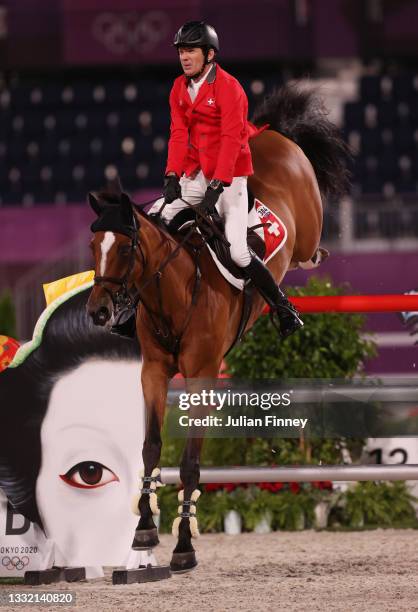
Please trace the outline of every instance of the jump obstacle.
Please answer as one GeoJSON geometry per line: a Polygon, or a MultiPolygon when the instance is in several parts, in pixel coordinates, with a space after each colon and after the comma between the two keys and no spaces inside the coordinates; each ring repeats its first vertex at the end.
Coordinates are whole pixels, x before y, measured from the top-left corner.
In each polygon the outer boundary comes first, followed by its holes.
{"type": "MultiPolygon", "coordinates": [[[[216,483],[248,483],[271,482],[309,482],[329,480],[334,482],[357,481],[381,481],[418,480],[418,465],[370,465],[364,464],[362,465],[342,465],[279,467],[252,467],[202,468],[200,472],[200,480],[201,484],[216,483]]],[[[180,484],[180,469],[176,468],[161,468],[161,479],[164,484],[180,484]]]]}
{"type": "MultiPolygon", "coordinates": [[[[379,481],[418,480],[418,465],[370,465],[364,464],[360,465],[273,467],[238,467],[202,468],[200,474],[200,480],[201,484],[216,483],[247,483],[270,482],[310,482],[324,480],[329,480],[337,482],[352,481],[379,481]]],[[[357,295],[313,296],[293,297],[289,298],[298,310],[305,313],[347,312],[405,312],[418,311],[418,295],[385,294],[383,295],[357,295]]],[[[161,468],[161,474],[162,482],[168,484],[180,484],[180,473],[179,468],[161,468]]]]}
{"type": "Polygon", "coordinates": [[[289,297],[290,300],[300,312],[308,313],[351,312],[405,312],[418,311],[418,295],[412,295],[384,294],[382,295],[346,295],[289,297]]]}

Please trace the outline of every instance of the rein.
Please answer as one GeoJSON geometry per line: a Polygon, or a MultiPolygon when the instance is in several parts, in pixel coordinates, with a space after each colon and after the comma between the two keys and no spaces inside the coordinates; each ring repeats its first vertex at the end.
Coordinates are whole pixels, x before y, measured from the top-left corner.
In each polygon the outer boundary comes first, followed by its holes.
{"type": "Polygon", "coordinates": [[[197,301],[198,292],[200,288],[201,272],[197,258],[200,253],[196,251],[197,256],[194,260],[195,266],[195,275],[192,293],[191,302],[181,329],[180,333],[176,336],[172,334],[170,326],[167,321],[163,311],[163,304],[161,286],[161,280],[163,271],[170,261],[176,257],[179,251],[185,244],[192,234],[195,228],[193,225],[171,253],[166,258],[148,280],[140,286],[135,303],[135,309],[139,302],[143,305],[152,323],[154,333],[161,345],[169,352],[175,355],[178,353],[181,340],[187,326],[191,317],[193,308],[197,301]],[[145,301],[140,292],[152,282],[153,280],[156,285],[158,300],[158,307],[159,311],[158,315],[160,325],[154,321],[154,314],[152,310],[145,301]]]}

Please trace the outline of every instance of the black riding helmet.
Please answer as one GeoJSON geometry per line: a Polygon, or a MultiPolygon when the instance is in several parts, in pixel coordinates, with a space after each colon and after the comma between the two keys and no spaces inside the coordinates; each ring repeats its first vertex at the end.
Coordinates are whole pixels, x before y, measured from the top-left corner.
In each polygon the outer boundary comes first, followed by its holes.
{"type": "Polygon", "coordinates": [[[213,48],[217,52],[219,52],[219,43],[217,34],[215,30],[211,25],[207,24],[203,21],[188,21],[179,29],[174,38],[174,42],[173,43],[176,48],[180,46],[201,47],[213,48]]]}
{"type": "Polygon", "coordinates": [[[205,65],[211,63],[208,59],[209,49],[214,48],[215,52],[219,52],[219,42],[217,34],[215,30],[211,25],[207,24],[203,21],[188,21],[179,29],[174,38],[173,44],[177,49],[181,46],[186,47],[201,47],[204,54],[204,63],[202,69],[197,73],[188,78],[196,78],[204,71],[205,65]]]}

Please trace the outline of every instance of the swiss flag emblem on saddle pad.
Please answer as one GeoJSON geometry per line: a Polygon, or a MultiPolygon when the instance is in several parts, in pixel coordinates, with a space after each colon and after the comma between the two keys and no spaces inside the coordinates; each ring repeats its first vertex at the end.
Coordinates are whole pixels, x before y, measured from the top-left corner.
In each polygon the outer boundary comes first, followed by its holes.
{"type": "Polygon", "coordinates": [[[259,200],[255,198],[255,208],[260,220],[264,225],[263,229],[266,251],[264,259],[265,263],[270,260],[284,244],[287,238],[287,230],[283,222],[264,204],[259,200]]]}

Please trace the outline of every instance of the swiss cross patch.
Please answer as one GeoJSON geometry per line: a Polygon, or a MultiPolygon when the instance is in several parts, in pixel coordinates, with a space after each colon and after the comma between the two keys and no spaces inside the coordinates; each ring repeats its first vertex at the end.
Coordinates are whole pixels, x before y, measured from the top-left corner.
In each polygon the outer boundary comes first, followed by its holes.
{"type": "Polygon", "coordinates": [[[210,97],[207,101],[207,104],[210,106],[214,106],[215,104],[215,99],[211,98],[210,97]]]}
{"type": "Polygon", "coordinates": [[[284,244],[287,238],[287,230],[283,222],[264,204],[259,200],[255,198],[255,208],[260,219],[260,222],[264,224],[263,230],[266,249],[264,260],[266,262],[273,257],[284,244]]]}

